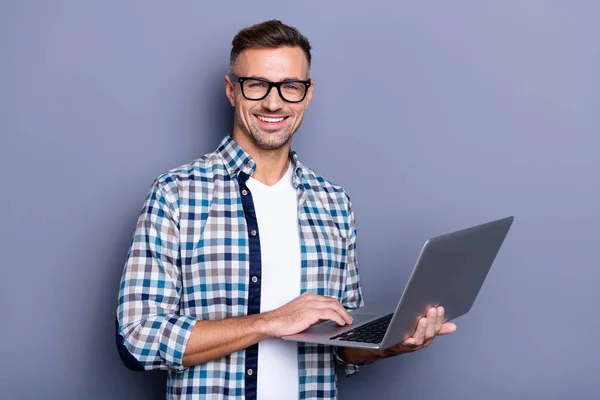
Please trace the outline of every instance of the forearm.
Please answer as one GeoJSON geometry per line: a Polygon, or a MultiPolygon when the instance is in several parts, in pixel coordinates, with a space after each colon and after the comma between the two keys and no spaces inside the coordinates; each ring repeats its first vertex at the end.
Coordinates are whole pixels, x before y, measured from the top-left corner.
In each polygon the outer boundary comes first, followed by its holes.
{"type": "Polygon", "coordinates": [[[218,321],[197,321],[195,325],[186,347],[183,358],[183,366],[189,366],[196,365],[220,358],[253,345],[262,340],[271,337],[267,330],[267,323],[263,314],[230,318],[218,321]]]}
{"type": "Polygon", "coordinates": [[[341,358],[345,361],[350,364],[369,364],[385,357],[382,351],[376,350],[364,349],[356,348],[342,347],[338,353],[341,358]]]}

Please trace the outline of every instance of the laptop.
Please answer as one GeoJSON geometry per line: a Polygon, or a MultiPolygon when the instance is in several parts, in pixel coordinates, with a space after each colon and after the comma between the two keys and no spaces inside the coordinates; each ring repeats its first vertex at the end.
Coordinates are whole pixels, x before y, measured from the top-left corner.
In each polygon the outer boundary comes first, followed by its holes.
{"type": "Polygon", "coordinates": [[[444,306],[445,312],[445,323],[467,313],[471,308],[514,220],[512,216],[431,238],[425,242],[413,270],[397,304],[374,306],[366,306],[349,312],[353,319],[352,325],[339,326],[336,322],[328,320],[312,326],[298,334],[282,337],[283,340],[346,347],[373,349],[385,349],[397,344],[414,335],[418,320],[425,315],[430,307],[444,306]]]}

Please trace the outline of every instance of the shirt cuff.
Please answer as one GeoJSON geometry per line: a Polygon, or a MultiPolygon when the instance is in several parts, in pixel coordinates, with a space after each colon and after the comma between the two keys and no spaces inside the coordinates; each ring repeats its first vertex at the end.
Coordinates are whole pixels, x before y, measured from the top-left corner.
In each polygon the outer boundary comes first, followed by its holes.
{"type": "Polygon", "coordinates": [[[179,315],[164,319],[159,352],[162,359],[176,371],[181,372],[189,368],[183,365],[183,357],[189,339],[197,321],[198,320],[190,316],[183,315],[183,316],[179,315]]]}
{"type": "Polygon", "coordinates": [[[340,355],[341,351],[341,347],[335,346],[333,348],[333,353],[336,360],[343,366],[344,370],[345,376],[348,377],[358,372],[365,364],[352,364],[347,362],[343,359],[342,359],[340,355]]]}

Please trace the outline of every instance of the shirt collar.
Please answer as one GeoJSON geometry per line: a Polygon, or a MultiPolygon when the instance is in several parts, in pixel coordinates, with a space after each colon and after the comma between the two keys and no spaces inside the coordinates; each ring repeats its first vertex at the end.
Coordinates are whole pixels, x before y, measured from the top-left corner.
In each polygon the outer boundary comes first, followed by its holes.
{"type": "MultiPolygon", "coordinates": [[[[223,139],[217,148],[217,152],[222,159],[229,175],[232,179],[236,179],[241,171],[248,176],[252,176],[256,168],[256,164],[252,157],[247,153],[233,140],[232,136],[228,134],[223,139]]],[[[298,187],[303,181],[305,177],[306,169],[301,163],[295,150],[290,149],[290,158],[293,165],[294,172],[293,177],[293,183],[294,187],[298,187]]]]}

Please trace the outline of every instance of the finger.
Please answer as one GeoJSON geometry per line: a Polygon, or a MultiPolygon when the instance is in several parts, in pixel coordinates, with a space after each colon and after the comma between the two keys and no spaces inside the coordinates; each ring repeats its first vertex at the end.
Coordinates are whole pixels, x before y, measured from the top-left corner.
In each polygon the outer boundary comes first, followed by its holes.
{"type": "Polygon", "coordinates": [[[426,318],[421,318],[419,322],[414,337],[413,335],[415,345],[420,345],[422,344],[424,340],[428,322],[426,318]]]}
{"type": "Polygon", "coordinates": [[[343,318],[347,324],[351,324],[353,323],[353,319],[352,317],[346,309],[336,300],[332,300],[334,304],[334,306],[337,311],[343,318]]]}
{"type": "Polygon", "coordinates": [[[352,324],[353,320],[347,310],[336,301],[331,299],[327,301],[317,301],[312,304],[313,308],[320,310],[327,309],[331,310],[335,312],[342,317],[346,324],[352,324]]]}
{"type": "Polygon", "coordinates": [[[440,330],[439,335],[446,335],[455,332],[457,328],[455,324],[450,322],[448,322],[443,324],[440,330]]]}
{"type": "Polygon", "coordinates": [[[338,325],[343,326],[347,324],[344,320],[338,313],[331,309],[322,309],[320,310],[319,310],[317,315],[319,319],[325,319],[335,321],[338,325]]]}
{"type": "Polygon", "coordinates": [[[437,317],[435,331],[437,333],[439,333],[441,329],[444,322],[445,308],[440,306],[440,307],[437,308],[437,317]]]}
{"type": "Polygon", "coordinates": [[[322,302],[327,302],[336,301],[334,298],[326,296],[320,295],[313,293],[311,293],[305,292],[308,293],[307,296],[310,300],[312,300],[322,302]]]}
{"type": "Polygon", "coordinates": [[[304,301],[317,302],[329,302],[333,300],[335,301],[333,298],[316,294],[311,292],[305,292],[301,294],[300,298],[304,298],[304,301]]]}
{"type": "Polygon", "coordinates": [[[427,317],[427,326],[425,334],[425,340],[430,339],[434,337],[436,332],[437,314],[437,309],[432,307],[428,310],[427,317]]]}

